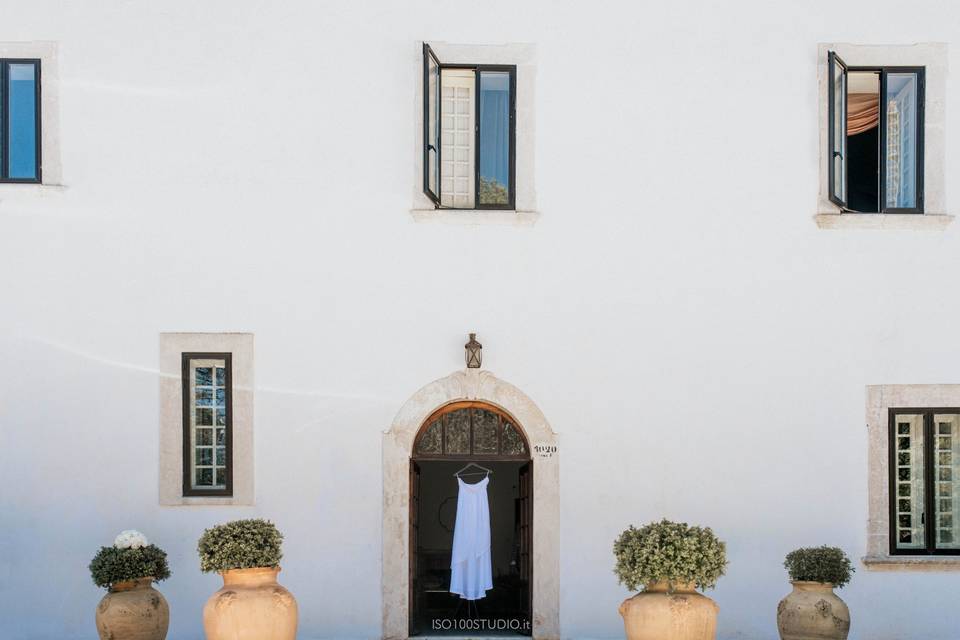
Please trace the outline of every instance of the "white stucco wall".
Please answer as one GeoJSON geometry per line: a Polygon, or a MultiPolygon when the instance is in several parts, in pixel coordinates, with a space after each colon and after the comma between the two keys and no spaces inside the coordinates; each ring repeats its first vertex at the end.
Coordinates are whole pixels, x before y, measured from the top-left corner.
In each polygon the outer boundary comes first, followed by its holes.
{"type": "MultiPolygon", "coordinates": [[[[488,366],[532,398],[560,437],[560,627],[564,638],[621,638],[617,605],[627,595],[612,575],[611,541],[627,525],[666,517],[710,525],[728,542],[730,568],[715,590],[721,640],[774,638],[776,602],[788,589],[781,558],[796,546],[830,543],[859,558],[867,552],[867,440],[864,394],[867,384],[958,383],[959,225],[931,232],[820,230],[814,222],[819,194],[817,44],[947,42],[950,68],[958,68],[958,10],[939,2],[731,3],[420,2],[34,2],[3,5],[0,42],[57,42],[62,188],[0,188],[0,638],[91,639],[98,592],[85,569],[97,548],[123,528],[139,528],[169,552],[174,577],[159,586],[171,604],[171,639],[199,640],[201,607],[219,580],[200,573],[194,547],[204,527],[236,517],[269,516],[286,534],[282,581],[299,598],[302,638],[375,638],[381,632],[381,437],[405,401],[421,386],[460,367],[466,332],[478,331],[488,366]],[[452,44],[536,44],[536,225],[422,225],[410,215],[411,186],[421,175],[412,158],[420,40],[452,44]],[[257,493],[253,507],[163,507],[158,504],[159,417],[158,334],[169,331],[253,332],[256,342],[254,455],[257,493]]],[[[869,572],[861,566],[842,596],[852,608],[852,640],[956,640],[960,573],[869,572]]],[[[955,74],[946,80],[946,213],[954,213],[960,103],[955,74]]]]}

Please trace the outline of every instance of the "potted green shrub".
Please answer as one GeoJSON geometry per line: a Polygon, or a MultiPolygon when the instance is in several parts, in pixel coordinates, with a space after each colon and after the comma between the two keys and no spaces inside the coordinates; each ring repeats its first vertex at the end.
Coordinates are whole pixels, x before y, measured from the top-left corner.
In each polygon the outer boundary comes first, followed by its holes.
{"type": "Polygon", "coordinates": [[[96,626],[101,640],[112,640],[122,638],[126,640],[164,640],[169,626],[169,607],[162,594],[152,587],[152,582],[165,580],[170,574],[165,551],[149,543],[144,535],[134,530],[120,532],[111,547],[102,546],[91,562],[89,568],[94,584],[109,590],[98,605],[95,616],[96,626]]]}
{"type": "Polygon", "coordinates": [[[841,549],[835,547],[822,546],[796,549],[787,555],[784,563],[794,590],[780,602],[777,611],[777,623],[781,640],[846,640],[850,626],[849,607],[834,593],[833,588],[841,588],[848,583],[854,570],[849,559],[841,549]]]}
{"type": "Polygon", "coordinates": [[[291,593],[276,581],[280,568],[282,535],[271,522],[260,519],[247,519],[230,522],[205,530],[198,543],[201,571],[206,572],[218,572],[223,578],[223,587],[208,600],[203,610],[203,622],[207,640],[295,640],[298,617],[297,602],[291,593]]]}
{"type": "Polygon", "coordinates": [[[623,618],[628,640],[715,640],[718,607],[713,600],[697,592],[697,588],[704,589],[713,588],[727,565],[725,544],[709,529],[663,520],[640,528],[630,527],[614,542],[615,572],[622,584],[632,591],[642,587],[642,591],[622,603],[618,610],[623,618]]]}

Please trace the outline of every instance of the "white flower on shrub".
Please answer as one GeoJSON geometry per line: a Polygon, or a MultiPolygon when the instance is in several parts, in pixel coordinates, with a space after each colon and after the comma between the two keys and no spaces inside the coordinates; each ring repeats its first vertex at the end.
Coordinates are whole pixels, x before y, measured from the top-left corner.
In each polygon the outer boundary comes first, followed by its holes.
{"type": "Polygon", "coordinates": [[[145,535],[135,530],[126,530],[118,534],[114,542],[114,547],[121,549],[131,548],[134,549],[145,547],[149,544],[145,535]]]}

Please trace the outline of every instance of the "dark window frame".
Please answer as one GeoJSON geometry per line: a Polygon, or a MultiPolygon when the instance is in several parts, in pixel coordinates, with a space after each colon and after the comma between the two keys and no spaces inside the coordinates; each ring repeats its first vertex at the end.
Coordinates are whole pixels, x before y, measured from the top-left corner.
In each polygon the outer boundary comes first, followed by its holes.
{"type": "Polygon", "coordinates": [[[443,63],[427,43],[423,43],[423,191],[438,209],[468,210],[516,210],[516,87],[517,65],[443,63]],[[473,208],[448,207],[441,204],[442,192],[442,145],[440,141],[441,117],[442,112],[441,99],[441,79],[443,69],[466,69],[475,71],[475,75],[474,188],[474,204],[473,208]],[[481,136],[480,99],[481,76],[482,72],[509,72],[510,92],[509,140],[509,171],[508,204],[480,204],[480,140],[481,136]],[[431,132],[429,125],[429,85],[431,60],[437,66],[436,99],[437,110],[436,131],[431,132]],[[431,150],[435,151],[437,158],[437,193],[433,193],[429,188],[429,154],[431,150]]]}
{"type": "MultiPolygon", "coordinates": [[[[836,196],[837,190],[834,159],[837,155],[835,140],[837,136],[842,134],[844,138],[843,148],[844,152],[840,154],[844,168],[843,175],[846,176],[847,122],[849,112],[848,95],[849,97],[848,79],[844,77],[844,118],[842,122],[842,131],[836,132],[836,87],[835,78],[838,68],[842,69],[842,75],[846,76],[848,72],[848,67],[842,59],[831,50],[828,54],[828,186],[829,200],[843,209],[847,209],[847,201],[836,196]]],[[[842,192],[846,195],[846,184],[842,192]]]]}
{"type": "Polygon", "coordinates": [[[182,352],[181,357],[182,430],[183,440],[182,447],[183,497],[233,497],[233,433],[232,352],[182,352]],[[193,467],[191,463],[191,431],[190,416],[193,409],[190,405],[190,386],[193,382],[190,373],[191,360],[224,360],[225,410],[225,458],[226,474],[225,487],[221,489],[199,489],[193,487],[192,477],[193,467]]]}
{"type": "MultiPolygon", "coordinates": [[[[829,199],[840,207],[843,213],[879,214],[924,214],[925,125],[925,95],[926,87],[925,76],[926,66],[849,66],[833,51],[828,51],[828,92],[828,192],[829,199]],[[847,77],[849,73],[860,72],[877,73],[880,77],[879,99],[881,103],[879,110],[878,134],[878,199],[876,212],[855,211],[848,208],[847,203],[835,197],[835,178],[833,165],[835,136],[839,133],[835,129],[835,99],[834,73],[838,66],[842,67],[842,74],[847,77]],[[917,111],[916,206],[911,208],[886,207],[886,158],[885,154],[887,117],[886,110],[882,107],[886,92],[887,78],[890,73],[915,73],[917,77],[917,111]]],[[[844,98],[845,114],[849,118],[849,82],[848,78],[843,82],[847,94],[844,98]]],[[[842,134],[846,136],[847,126],[845,117],[842,134]]],[[[848,168],[844,175],[848,175],[848,168]]]]}
{"type": "Polygon", "coordinates": [[[42,77],[41,60],[37,58],[0,58],[0,183],[16,183],[37,184],[42,183],[42,112],[41,93],[42,77]],[[9,178],[9,85],[9,68],[10,64],[33,64],[35,68],[35,161],[35,178],[9,178]]]}
{"type": "Polygon", "coordinates": [[[933,418],[935,414],[960,414],[960,408],[956,407],[913,408],[907,407],[890,407],[888,411],[888,484],[889,552],[891,556],[960,556],[960,549],[941,549],[936,547],[935,493],[934,460],[934,422],[933,418]],[[896,419],[897,415],[923,415],[924,423],[924,524],[925,549],[897,549],[896,514],[896,419]]]}

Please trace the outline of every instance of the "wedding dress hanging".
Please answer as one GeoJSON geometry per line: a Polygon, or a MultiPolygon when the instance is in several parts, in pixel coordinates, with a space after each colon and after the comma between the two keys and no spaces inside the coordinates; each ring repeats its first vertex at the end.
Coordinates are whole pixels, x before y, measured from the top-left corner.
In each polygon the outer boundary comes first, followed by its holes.
{"type": "Polygon", "coordinates": [[[489,476],[474,484],[468,484],[458,477],[459,490],[452,551],[450,592],[455,593],[468,600],[477,600],[485,597],[487,590],[492,589],[492,577],[489,508],[487,492],[489,476]]]}

